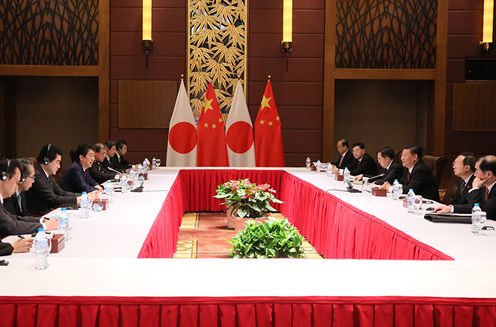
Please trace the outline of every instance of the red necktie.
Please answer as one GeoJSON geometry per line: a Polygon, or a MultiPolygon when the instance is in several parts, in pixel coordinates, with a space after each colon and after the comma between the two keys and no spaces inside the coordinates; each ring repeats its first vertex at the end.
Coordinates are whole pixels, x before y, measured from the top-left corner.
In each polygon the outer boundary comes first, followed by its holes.
{"type": "Polygon", "coordinates": [[[411,174],[409,170],[407,172],[407,183],[410,183],[411,178],[411,174]]]}
{"type": "Polygon", "coordinates": [[[489,189],[486,187],[484,191],[484,195],[483,199],[484,197],[484,202],[487,202],[489,195],[489,189]]]}

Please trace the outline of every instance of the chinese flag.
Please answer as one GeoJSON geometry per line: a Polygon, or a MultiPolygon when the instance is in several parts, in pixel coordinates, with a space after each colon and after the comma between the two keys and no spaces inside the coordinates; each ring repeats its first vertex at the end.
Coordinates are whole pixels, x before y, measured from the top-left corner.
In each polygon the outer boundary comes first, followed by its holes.
{"type": "Polygon", "coordinates": [[[205,96],[203,107],[199,117],[198,126],[197,166],[220,166],[225,167],[229,166],[226,145],[224,122],[218,103],[212,83],[209,83],[205,96]]]}
{"type": "Polygon", "coordinates": [[[285,167],[283,144],[281,129],[281,123],[272,89],[270,80],[268,80],[259,110],[255,124],[255,147],[256,165],[259,167],[285,167]]]}

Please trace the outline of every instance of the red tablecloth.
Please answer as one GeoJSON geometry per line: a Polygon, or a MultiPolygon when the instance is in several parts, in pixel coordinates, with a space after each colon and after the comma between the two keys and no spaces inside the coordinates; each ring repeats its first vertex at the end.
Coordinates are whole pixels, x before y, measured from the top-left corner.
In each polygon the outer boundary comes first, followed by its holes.
{"type": "Polygon", "coordinates": [[[277,208],[295,225],[320,254],[327,258],[433,260],[443,259],[448,260],[452,258],[392,227],[381,220],[354,207],[302,180],[284,171],[278,170],[246,170],[228,169],[224,170],[199,169],[195,170],[181,170],[176,181],[171,188],[162,208],[145,241],[139,255],[140,258],[163,258],[172,257],[176,249],[177,237],[183,213],[190,211],[223,211],[221,201],[213,197],[217,185],[232,179],[248,178],[253,182],[271,184],[284,204],[277,208]]]}
{"type": "Polygon", "coordinates": [[[404,327],[457,326],[469,326],[492,327],[496,326],[496,300],[395,297],[285,297],[187,298],[159,298],[141,297],[131,298],[109,297],[11,297],[0,299],[0,327],[15,326],[24,327],[83,326],[122,326],[126,327],[139,326],[207,326],[223,326],[242,327],[247,326],[303,327],[307,326],[346,327],[350,326],[371,327],[400,326],[404,327]]]}
{"type": "Polygon", "coordinates": [[[284,172],[281,177],[281,199],[285,202],[281,207],[281,211],[288,219],[315,248],[321,254],[326,258],[345,259],[364,259],[451,260],[452,258],[437,250],[416,240],[379,219],[344,202],[332,195],[288,173],[284,172]]]}

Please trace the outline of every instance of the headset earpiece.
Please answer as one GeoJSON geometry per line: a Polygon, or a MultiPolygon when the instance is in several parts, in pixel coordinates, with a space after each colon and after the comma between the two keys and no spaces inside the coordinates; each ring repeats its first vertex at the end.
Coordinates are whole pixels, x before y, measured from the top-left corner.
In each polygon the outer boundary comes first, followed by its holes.
{"type": "Polygon", "coordinates": [[[51,144],[48,144],[45,157],[43,159],[43,164],[48,165],[50,163],[49,156],[49,151],[51,147],[51,144]]]}
{"type": "Polygon", "coordinates": [[[2,181],[6,181],[8,178],[8,172],[10,165],[10,159],[6,159],[7,163],[7,167],[5,171],[0,171],[0,180],[2,181]]]}

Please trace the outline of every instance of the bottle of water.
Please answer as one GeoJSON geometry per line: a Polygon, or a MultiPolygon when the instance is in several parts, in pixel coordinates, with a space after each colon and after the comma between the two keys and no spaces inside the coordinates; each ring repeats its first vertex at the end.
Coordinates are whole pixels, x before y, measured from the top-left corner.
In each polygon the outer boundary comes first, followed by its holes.
{"type": "Polygon", "coordinates": [[[327,177],[331,178],[333,174],[332,165],[331,163],[328,163],[326,169],[326,173],[327,177]]]}
{"type": "Polygon", "coordinates": [[[81,218],[85,218],[83,219],[89,218],[90,200],[89,202],[88,196],[86,192],[82,192],[80,203],[80,206],[81,218]]]}
{"type": "Polygon", "coordinates": [[[109,203],[113,202],[113,187],[111,183],[106,183],[104,188],[104,192],[107,199],[108,199],[109,203]]]}
{"type": "Polygon", "coordinates": [[[128,193],[129,186],[128,183],[127,178],[126,176],[122,176],[120,181],[121,187],[121,193],[128,193]]]}
{"type": "Polygon", "coordinates": [[[344,181],[349,181],[351,178],[351,174],[348,168],[346,167],[344,170],[344,174],[343,172],[344,177],[344,181]]]}
{"type": "Polygon", "coordinates": [[[152,159],[152,165],[151,169],[156,169],[157,161],[156,163],[156,159],[154,156],[152,159]]]}
{"type": "Polygon", "coordinates": [[[138,167],[138,176],[142,174],[143,172],[143,165],[139,164],[138,167]]]}
{"type": "Polygon", "coordinates": [[[397,181],[399,180],[395,179],[393,184],[392,187],[392,194],[393,200],[399,200],[400,195],[402,192],[402,185],[397,181]]]}
{"type": "Polygon", "coordinates": [[[35,270],[42,270],[46,269],[48,265],[48,261],[47,259],[49,248],[48,244],[48,240],[46,236],[44,228],[38,228],[37,233],[34,240],[35,264],[35,270]]]}
{"type": "Polygon", "coordinates": [[[414,200],[415,194],[413,190],[414,189],[409,189],[409,191],[407,194],[407,205],[408,211],[409,213],[413,213],[415,212],[414,205],[414,200]]]}
{"type": "Polygon", "coordinates": [[[309,169],[311,168],[311,163],[312,163],[310,158],[308,156],[306,159],[306,168],[309,169]]]}
{"type": "Polygon", "coordinates": [[[471,217],[472,221],[471,230],[473,234],[478,235],[481,233],[481,229],[483,226],[485,222],[485,215],[481,214],[483,213],[480,207],[479,203],[475,203],[472,209],[472,213],[471,217]]]}
{"type": "Polygon", "coordinates": [[[69,233],[68,229],[69,225],[69,216],[66,208],[61,208],[60,214],[59,217],[59,227],[60,231],[62,231],[64,235],[65,241],[68,241],[69,237],[69,233]]]}

